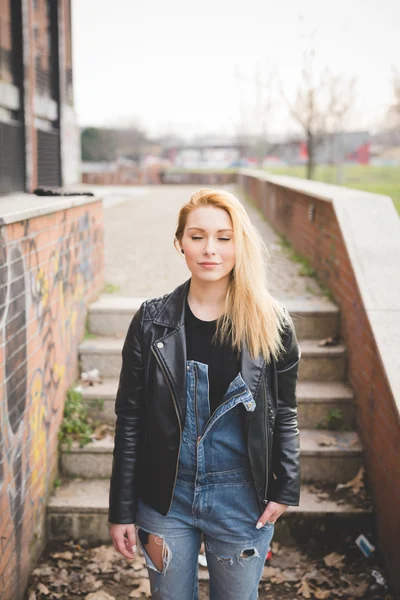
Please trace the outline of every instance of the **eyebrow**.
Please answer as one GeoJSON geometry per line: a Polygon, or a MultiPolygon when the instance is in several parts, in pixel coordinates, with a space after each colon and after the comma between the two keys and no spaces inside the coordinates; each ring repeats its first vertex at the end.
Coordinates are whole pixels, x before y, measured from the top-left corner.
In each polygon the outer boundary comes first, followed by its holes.
{"type": "MultiPolygon", "coordinates": [[[[188,231],[192,229],[201,231],[205,232],[206,231],[202,228],[196,227],[190,227],[192,228],[188,228],[188,231]]],[[[228,228],[224,228],[226,229],[221,229],[217,230],[217,233],[225,231],[228,231],[233,232],[233,230],[228,228]]]]}

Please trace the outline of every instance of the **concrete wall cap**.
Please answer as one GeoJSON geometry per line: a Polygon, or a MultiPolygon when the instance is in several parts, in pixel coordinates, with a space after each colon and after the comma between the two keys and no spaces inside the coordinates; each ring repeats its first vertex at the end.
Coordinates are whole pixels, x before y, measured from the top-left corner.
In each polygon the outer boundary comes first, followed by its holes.
{"type": "Polygon", "coordinates": [[[0,197],[0,222],[3,224],[8,224],[68,209],[75,207],[102,201],[102,198],[98,196],[36,196],[35,194],[21,193],[15,193],[0,197]]]}

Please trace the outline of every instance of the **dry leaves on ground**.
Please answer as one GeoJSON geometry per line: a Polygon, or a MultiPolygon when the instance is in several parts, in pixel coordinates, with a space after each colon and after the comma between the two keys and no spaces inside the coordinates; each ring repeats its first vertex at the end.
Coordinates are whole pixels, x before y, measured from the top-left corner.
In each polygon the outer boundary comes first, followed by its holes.
{"type": "Polygon", "coordinates": [[[141,579],[138,587],[129,594],[130,599],[131,598],[142,598],[144,595],[147,599],[151,597],[150,584],[148,579],[141,579]]]}
{"type": "Polygon", "coordinates": [[[355,495],[359,494],[364,488],[364,476],[365,470],[363,466],[361,466],[357,474],[354,478],[349,481],[345,483],[340,483],[336,485],[335,491],[337,491],[344,488],[348,488],[351,493],[355,495]]]}
{"type": "Polygon", "coordinates": [[[115,600],[115,597],[102,590],[102,591],[97,592],[88,594],[89,595],[85,596],[85,600],[115,600]]]}
{"type": "Polygon", "coordinates": [[[317,439],[317,444],[321,446],[335,446],[337,445],[337,441],[335,438],[328,435],[322,434],[318,434],[317,439]]]}
{"type": "Polygon", "coordinates": [[[333,567],[339,569],[343,567],[344,567],[344,563],[345,555],[341,555],[337,553],[333,552],[323,557],[325,558],[323,558],[325,564],[329,567],[333,567]]]}

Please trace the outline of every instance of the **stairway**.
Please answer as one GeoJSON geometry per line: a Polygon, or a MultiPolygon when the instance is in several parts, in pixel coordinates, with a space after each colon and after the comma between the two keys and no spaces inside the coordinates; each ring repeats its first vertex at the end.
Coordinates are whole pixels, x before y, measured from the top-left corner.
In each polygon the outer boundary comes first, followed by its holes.
{"type": "MultiPolygon", "coordinates": [[[[372,510],[368,508],[356,508],[346,502],[338,502],[327,495],[321,499],[312,483],[325,484],[344,483],[353,478],[363,464],[362,446],[354,426],[355,421],[353,392],[346,382],[346,349],[344,345],[320,346],[318,341],[334,335],[339,331],[340,312],[337,307],[323,297],[310,300],[294,299],[284,301],[294,321],[302,353],[297,390],[302,479],[300,506],[288,508],[277,522],[274,539],[285,543],[295,536],[330,531],[334,534],[346,524],[346,534],[351,528],[358,532],[372,521],[372,510]],[[346,431],[324,429],[319,425],[327,421],[330,411],[341,410],[341,422],[346,431]]],[[[109,477],[111,472],[113,441],[110,437],[102,440],[94,441],[81,448],[73,445],[70,449],[64,447],[61,452],[61,472],[64,482],[55,492],[48,502],[48,537],[53,540],[79,539],[84,538],[90,541],[110,541],[107,520],[109,477]]],[[[104,382],[84,389],[84,398],[91,415],[105,423],[115,424],[114,404],[121,364],[121,351],[126,331],[134,313],[139,307],[143,299],[104,295],[90,306],[88,318],[89,330],[95,337],[83,341],[79,347],[81,371],[98,368],[104,382]]]]}

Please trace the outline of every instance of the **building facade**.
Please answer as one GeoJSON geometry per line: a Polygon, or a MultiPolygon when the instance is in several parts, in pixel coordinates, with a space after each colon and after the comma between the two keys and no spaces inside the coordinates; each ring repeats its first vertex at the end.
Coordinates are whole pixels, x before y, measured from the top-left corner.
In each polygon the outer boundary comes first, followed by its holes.
{"type": "Polygon", "coordinates": [[[71,0],[0,0],[0,195],[21,191],[32,192],[37,186],[65,186],[79,181],[80,163],[79,129],[76,122],[73,100],[71,21],[71,0]]]}

